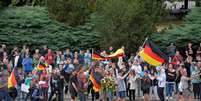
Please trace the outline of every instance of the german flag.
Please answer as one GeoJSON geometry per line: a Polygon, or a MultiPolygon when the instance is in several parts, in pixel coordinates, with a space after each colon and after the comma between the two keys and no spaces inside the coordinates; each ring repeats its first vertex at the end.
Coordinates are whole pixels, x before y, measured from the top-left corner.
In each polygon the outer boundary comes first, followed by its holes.
{"type": "Polygon", "coordinates": [[[99,61],[106,60],[111,60],[111,58],[105,57],[102,56],[95,52],[93,52],[92,55],[92,59],[95,60],[99,61]]]}
{"type": "Polygon", "coordinates": [[[114,53],[107,56],[113,58],[118,57],[123,57],[124,55],[124,50],[121,48],[119,49],[114,53]]]}
{"type": "Polygon", "coordinates": [[[8,79],[8,88],[12,88],[16,87],[17,83],[15,76],[14,70],[16,69],[13,69],[8,79]]]}
{"type": "Polygon", "coordinates": [[[96,70],[92,69],[90,75],[89,79],[90,79],[93,85],[93,88],[95,92],[99,92],[101,89],[101,83],[102,75],[99,73],[94,71],[96,70]]]}
{"type": "Polygon", "coordinates": [[[154,66],[159,66],[163,64],[163,63],[168,61],[168,59],[166,55],[151,41],[149,40],[147,40],[144,47],[140,52],[139,54],[143,60],[150,64],[154,66]]]}

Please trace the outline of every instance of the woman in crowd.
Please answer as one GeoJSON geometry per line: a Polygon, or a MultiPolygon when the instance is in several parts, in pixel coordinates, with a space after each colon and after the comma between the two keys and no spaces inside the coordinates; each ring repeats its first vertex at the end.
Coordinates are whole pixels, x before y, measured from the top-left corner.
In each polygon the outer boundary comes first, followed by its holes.
{"type": "Polygon", "coordinates": [[[173,67],[173,64],[168,64],[168,68],[166,70],[166,99],[171,99],[172,100],[173,99],[173,95],[174,87],[176,76],[176,71],[173,67]]]}
{"type": "Polygon", "coordinates": [[[118,88],[117,88],[119,99],[121,101],[125,101],[126,95],[126,85],[124,80],[127,76],[130,71],[130,69],[125,75],[124,72],[125,71],[121,70],[117,73],[117,82],[118,88]]]}
{"type": "Polygon", "coordinates": [[[192,94],[189,88],[190,85],[189,85],[188,81],[193,80],[191,78],[187,77],[187,74],[186,69],[182,69],[180,70],[181,74],[181,79],[179,85],[179,101],[192,101],[192,97],[191,94],[192,94]]]}
{"type": "Polygon", "coordinates": [[[158,81],[158,87],[157,92],[160,99],[160,101],[165,101],[164,90],[166,83],[166,76],[164,66],[157,66],[156,69],[158,72],[158,76],[157,74],[156,78],[158,81]]]}
{"type": "Polygon", "coordinates": [[[130,85],[129,90],[129,100],[131,101],[135,101],[135,93],[137,86],[137,81],[136,83],[137,77],[135,73],[135,71],[131,71],[129,74],[129,75],[128,79],[129,77],[128,81],[130,85]]]}
{"type": "MultiPolygon", "coordinates": [[[[200,79],[199,76],[196,77],[191,80],[191,82],[193,86],[194,99],[199,99],[200,96],[198,95],[200,95],[199,86],[200,79]]],[[[198,75],[200,73],[200,69],[197,67],[197,63],[194,62],[192,66],[191,67],[191,77],[198,75]]]]}
{"type": "Polygon", "coordinates": [[[144,71],[144,76],[142,78],[142,83],[141,88],[143,92],[144,97],[144,101],[149,101],[150,97],[149,95],[150,93],[151,81],[150,77],[148,73],[148,71],[144,71]]]}

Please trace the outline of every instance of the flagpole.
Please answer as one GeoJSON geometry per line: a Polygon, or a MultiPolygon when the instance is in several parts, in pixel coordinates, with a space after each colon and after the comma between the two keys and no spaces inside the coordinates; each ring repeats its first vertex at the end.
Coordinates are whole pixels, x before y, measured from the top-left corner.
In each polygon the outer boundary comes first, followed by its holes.
{"type": "Polygon", "coordinates": [[[148,38],[147,36],[142,45],[142,46],[140,46],[138,50],[139,50],[139,53],[138,51],[137,56],[139,56],[140,50],[141,47],[143,47],[148,39],[148,38]]]}
{"type": "Polygon", "coordinates": [[[141,47],[143,47],[148,39],[148,38],[147,36],[141,47]]]}

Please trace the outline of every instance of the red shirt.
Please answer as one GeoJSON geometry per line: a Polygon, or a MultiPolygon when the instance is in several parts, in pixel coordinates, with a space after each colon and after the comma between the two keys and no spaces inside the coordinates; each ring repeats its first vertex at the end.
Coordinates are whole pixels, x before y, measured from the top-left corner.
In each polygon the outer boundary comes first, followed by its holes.
{"type": "Polygon", "coordinates": [[[54,54],[52,53],[47,53],[45,56],[45,61],[49,64],[54,64],[55,63],[54,54]]]}

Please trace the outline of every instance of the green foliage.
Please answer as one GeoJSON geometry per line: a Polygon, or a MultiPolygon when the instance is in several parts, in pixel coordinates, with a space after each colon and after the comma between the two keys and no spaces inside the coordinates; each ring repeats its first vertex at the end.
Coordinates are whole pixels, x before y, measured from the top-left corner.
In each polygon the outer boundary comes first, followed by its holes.
{"type": "Polygon", "coordinates": [[[45,8],[41,7],[34,7],[26,6],[24,7],[8,8],[4,10],[0,11],[1,15],[0,16],[0,43],[5,43],[12,47],[16,45],[18,46],[22,46],[24,44],[34,47],[40,47],[40,46],[45,44],[49,46],[50,48],[55,49],[63,49],[68,47],[71,48],[89,48],[98,47],[99,45],[99,40],[100,38],[99,33],[93,30],[93,24],[87,23],[86,24],[82,26],[72,27],[66,27],[65,25],[58,22],[54,21],[49,18],[48,12],[45,8]]]}
{"type": "Polygon", "coordinates": [[[21,6],[25,5],[34,6],[39,5],[40,6],[44,6],[46,2],[46,0],[11,0],[12,2],[10,3],[14,6],[21,6]]]}
{"type": "Polygon", "coordinates": [[[113,47],[118,48],[122,45],[124,45],[127,49],[136,51],[138,48],[142,43],[146,36],[147,36],[154,32],[156,29],[155,27],[158,22],[163,14],[165,14],[164,9],[163,0],[159,1],[160,0],[100,0],[98,3],[98,9],[96,14],[96,18],[97,17],[95,21],[97,26],[96,29],[103,33],[102,35],[103,39],[101,44],[103,48],[104,48],[111,46],[115,46],[113,47]]]}
{"type": "Polygon", "coordinates": [[[51,16],[52,17],[56,19],[61,22],[63,22],[68,25],[73,26],[75,26],[83,24],[87,18],[90,13],[89,14],[90,10],[88,8],[88,0],[48,0],[47,2],[47,6],[49,13],[51,16]]]}
{"type": "Polygon", "coordinates": [[[174,25],[169,29],[160,34],[156,34],[151,38],[153,38],[155,42],[159,43],[162,48],[165,49],[168,45],[168,44],[172,42],[177,44],[176,45],[180,48],[185,48],[188,42],[192,42],[192,43],[196,44],[200,43],[201,35],[201,7],[196,7],[198,8],[193,8],[190,13],[186,16],[184,20],[184,24],[180,26],[176,26],[174,25]]]}

